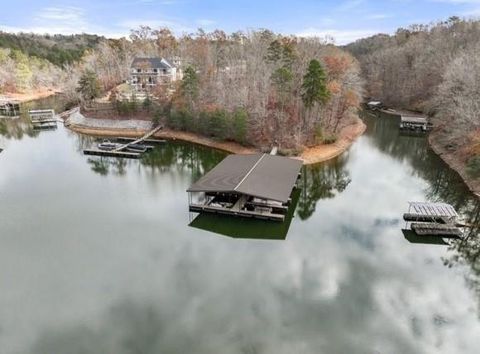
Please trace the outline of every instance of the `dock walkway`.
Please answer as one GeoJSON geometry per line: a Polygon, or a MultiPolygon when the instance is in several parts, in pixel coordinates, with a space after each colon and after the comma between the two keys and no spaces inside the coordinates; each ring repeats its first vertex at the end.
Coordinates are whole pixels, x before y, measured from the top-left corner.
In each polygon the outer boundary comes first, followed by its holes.
{"type": "Polygon", "coordinates": [[[149,138],[157,132],[162,129],[163,129],[163,126],[158,126],[146,134],[142,137],[138,139],[127,143],[113,150],[114,152],[118,152],[123,150],[132,145],[138,144],[149,138]]]}

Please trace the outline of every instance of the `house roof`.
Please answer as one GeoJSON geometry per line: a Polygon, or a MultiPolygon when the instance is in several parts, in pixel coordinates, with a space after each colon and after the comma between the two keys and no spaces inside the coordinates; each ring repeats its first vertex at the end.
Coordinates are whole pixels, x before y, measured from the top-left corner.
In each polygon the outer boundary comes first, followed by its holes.
{"type": "Polygon", "coordinates": [[[169,69],[174,67],[170,62],[165,59],[156,57],[154,58],[138,57],[133,60],[133,61],[131,65],[132,68],[146,67],[153,68],[165,69],[169,69]]]}
{"type": "Polygon", "coordinates": [[[260,198],[283,202],[287,202],[295,184],[302,165],[302,161],[283,157],[264,154],[254,154],[250,155],[231,155],[227,157],[208,173],[195,183],[190,186],[187,192],[213,192],[236,193],[248,195],[260,198]]]}

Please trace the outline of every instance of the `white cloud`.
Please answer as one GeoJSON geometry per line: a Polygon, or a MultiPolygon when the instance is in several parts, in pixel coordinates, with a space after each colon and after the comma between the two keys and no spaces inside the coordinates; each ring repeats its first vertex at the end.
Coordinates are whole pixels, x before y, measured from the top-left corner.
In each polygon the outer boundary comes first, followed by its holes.
{"type": "Polygon", "coordinates": [[[308,28],[298,33],[297,32],[297,36],[304,37],[312,37],[327,38],[325,39],[333,38],[335,44],[341,45],[350,43],[358,39],[368,37],[381,32],[376,30],[342,30],[332,29],[322,30],[314,28],[308,28]]]}
{"type": "Polygon", "coordinates": [[[31,24],[22,26],[12,26],[0,25],[0,30],[11,32],[22,32],[44,34],[64,34],[66,35],[84,33],[93,33],[110,37],[122,37],[125,33],[114,32],[111,29],[94,24],[89,21],[86,11],[82,8],[70,6],[60,6],[58,7],[47,7],[42,9],[37,13],[33,15],[31,24]]]}
{"type": "Polygon", "coordinates": [[[371,14],[373,15],[369,15],[365,18],[368,20],[380,20],[390,18],[393,16],[389,14],[371,14]]]}

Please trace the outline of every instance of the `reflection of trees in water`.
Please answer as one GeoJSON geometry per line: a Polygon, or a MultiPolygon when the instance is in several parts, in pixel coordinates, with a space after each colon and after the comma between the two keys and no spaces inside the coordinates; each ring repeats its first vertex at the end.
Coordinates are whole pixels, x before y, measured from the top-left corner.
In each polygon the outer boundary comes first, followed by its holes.
{"type": "Polygon", "coordinates": [[[301,192],[300,199],[297,208],[297,213],[302,220],[305,220],[312,216],[315,211],[317,202],[322,199],[329,199],[333,198],[339,193],[343,192],[351,181],[348,171],[345,170],[345,166],[348,159],[348,154],[344,154],[332,161],[314,166],[308,166],[302,169],[302,176],[299,185],[301,192]]]}
{"type": "Polygon", "coordinates": [[[40,132],[33,129],[31,125],[23,119],[20,118],[16,119],[12,119],[0,119],[0,135],[7,139],[21,140],[26,136],[30,137],[34,137],[38,136],[40,132]]]}
{"type": "MultiPolygon", "coordinates": [[[[133,164],[139,164],[143,170],[148,171],[153,175],[165,173],[174,168],[178,171],[189,172],[192,176],[192,180],[198,179],[220,162],[224,158],[225,153],[211,149],[193,145],[177,143],[169,143],[155,147],[152,151],[147,153],[139,160],[133,160],[109,157],[92,157],[87,159],[87,163],[91,165],[91,170],[103,176],[107,176],[111,173],[115,175],[122,176],[126,174],[127,167],[133,164]]],[[[81,151],[85,148],[90,147],[92,143],[92,138],[78,135],[77,148],[81,151]]]]}
{"type": "Polygon", "coordinates": [[[20,118],[13,119],[11,118],[0,119],[0,136],[10,139],[21,140],[26,136],[31,137],[37,137],[40,133],[40,131],[34,130],[29,120],[28,111],[32,109],[54,109],[57,114],[65,110],[66,105],[65,98],[59,95],[41,99],[20,104],[20,118]]]}
{"type": "Polygon", "coordinates": [[[105,176],[109,175],[110,173],[117,176],[124,176],[126,173],[126,169],[128,165],[133,162],[131,160],[114,158],[112,157],[93,157],[87,159],[87,163],[91,165],[91,170],[96,173],[105,176]]]}
{"type": "MultiPolygon", "coordinates": [[[[382,115],[377,118],[365,117],[369,127],[367,135],[371,136],[371,141],[383,152],[403,162],[408,162],[415,174],[429,183],[426,192],[426,199],[433,202],[444,202],[453,205],[460,215],[468,224],[480,225],[480,203],[477,197],[473,196],[456,172],[452,170],[435,154],[429,149],[427,139],[423,137],[400,136],[398,126],[398,119],[388,116],[382,115]]],[[[459,264],[467,265],[471,270],[468,280],[471,286],[480,294],[480,240],[478,236],[478,228],[466,229],[467,238],[460,240],[456,240],[451,243],[449,256],[444,259],[445,264],[450,267],[459,264]]]]}
{"type": "Polygon", "coordinates": [[[142,166],[149,169],[153,173],[163,173],[168,171],[175,166],[178,170],[191,172],[192,180],[196,180],[217,165],[227,154],[213,149],[191,144],[175,143],[170,142],[157,147],[152,151],[144,155],[140,161],[142,166]]]}
{"type": "Polygon", "coordinates": [[[444,264],[450,267],[457,265],[465,265],[469,267],[471,271],[466,277],[466,279],[471,288],[475,290],[478,296],[480,296],[480,240],[479,236],[480,226],[480,202],[472,198],[467,198],[467,203],[461,211],[461,213],[465,220],[474,227],[466,229],[465,232],[466,237],[463,239],[451,242],[448,256],[444,258],[444,264]]]}

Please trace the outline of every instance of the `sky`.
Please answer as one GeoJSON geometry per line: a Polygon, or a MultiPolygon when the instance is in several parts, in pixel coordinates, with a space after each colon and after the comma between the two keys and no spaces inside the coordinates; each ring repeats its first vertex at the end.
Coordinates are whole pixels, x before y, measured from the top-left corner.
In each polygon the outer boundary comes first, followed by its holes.
{"type": "Polygon", "coordinates": [[[201,27],[207,31],[221,29],[229,33],[241,30],[267,28],[275,32],[303,36],[332,36],[337,44],[343,44],[378,33],[393,33],[398,27],[406,27],[412,24],[425,24],[455,16],[470,18],[480,17],[480,0],[327,0],[323,1],[305,0],[269,0],[265,1],[255,0],[231,1],[221,0],[81,0],[50,1],[46,0],[0,0],[0,30],[11,32],[59,33],[63,34],[82,33],[94,33],[116,38],[129,35],[131,29],[144,24],[155,28],[167,26],[177,34],[192,33],[201,27]]]}

